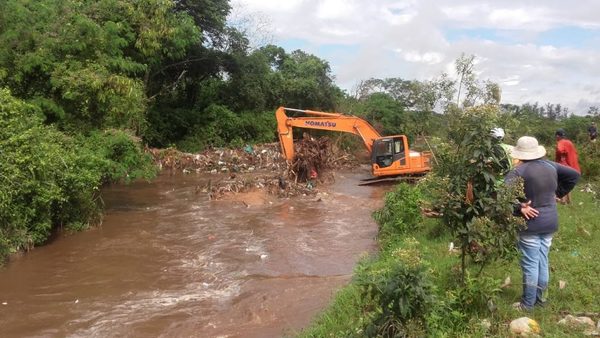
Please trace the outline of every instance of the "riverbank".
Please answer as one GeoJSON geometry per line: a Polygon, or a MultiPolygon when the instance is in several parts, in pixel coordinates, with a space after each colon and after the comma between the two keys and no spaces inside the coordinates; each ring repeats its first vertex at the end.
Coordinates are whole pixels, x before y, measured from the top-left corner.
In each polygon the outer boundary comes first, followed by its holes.
{"type": "MultiPolygon", "coordinates": [[[[539,323],[543,335],[550,337],[580,337],[587,328],[565,325],[557,323],[568,314],[575,315],[587,314],[596,324],[600,319],[600,279],[600,262],[596,258],[597,249],[600,245],[599,203],[590,189],[580,186],[573,193],[573,204],[559,206],[561,228],[554,239],[550,255],[551,275],[547,306],[535,309],[532,313],[522,313],[512,309],[511,304],[519,300],[521,289],[521,275],[517,260],[507,264],[495,263],[487,267],[483,276],[466,278],[467,288],[458,289],[458,268],[460,264],[460,254],[449,247],[452,237],[441,228],[436,219],[424,219],[417,224],[411,224],[412,230],[400,239],[392,233],[379,233],[380,254],[363,260],[355,270],[352,282],[338,293],[332,305],[317,317],[311,326],[298,333],[297,337],[360,337],[380,335],[385,337],[385,330],[398,323],[382,322],[372,325],[380,316],[382,311],[391,311],[381,307],[381,298],[373,297],[373,289],[382,286],[381,280],[388,278],[397,270],[398,265],[409,266],[416,264],[421,268],[409,270],[416,276],[423,276],[424,280],[412,279],[410,285],[397,284],[399,295],[405,295],[416,287],[426,290],[420,297],[414,296],[412,304],[390,303],[389,306],[404,307],[408,314],[417,315],[414,321],[409,320],[399,325],[409,336],[462,337],[499,337],[510,336],[509,325],[512,320],[524,316],[534,319],[539,323]],[[492,285],[493,294],[481,293],[487,289],[486,284],[492,285]],[[426,302],[426,307],[418,308],[418,300],[426,302]]],[[[384,294],[386,290],[376,290],[384,294]]]]}

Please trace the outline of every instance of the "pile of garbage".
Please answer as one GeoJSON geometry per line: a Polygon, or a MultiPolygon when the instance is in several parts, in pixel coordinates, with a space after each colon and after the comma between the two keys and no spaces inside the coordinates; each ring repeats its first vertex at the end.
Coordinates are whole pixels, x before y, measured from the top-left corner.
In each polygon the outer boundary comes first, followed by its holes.
{"type": "Polygon", "coordinates": [[[317,193],[317,184],[328,184],[334,182],[334,174],[331,169],[353,167],[359,163],[355,158],[330,142],[329,138],[323,137],[316,139],[306,136],[295,144],[295,157],[293,161],[286,161],[281,154],[279,143],[273,143],[254,145],[247,145],[241,148],[233,149],[218,148],[206,150],[199,153],[185,153],[172,148],[162,149],[150,148],[146,149],[160,169],[187,174],[194,173],[209,173],[215,175],[214,179],[210,179],[205,187],[197,187],[198,192],[207,193],[211,199],[218,199],[226,194],[247,192],[258,189],[265,190],[270,194],[280,197],[286,197],[298,195],[312,195],[317,193]]]}
{"type": "Polygon", "coordinates": [[[285,169],[285,161],[283,161],[279,148],[279,144],[274,143],[253,146],[247,145],[243,148],[235,149],[216,148],[193,154],[181,152],[173,148],[162,149],[148,148],[147,152],[153,156],[155,162],[160,169],[175,170],[181,170],[185,173],[195,172],[226,173],[236,173],[253,172],[257,170],[270,170],[279,171],[285,169]]]}
{"type": "MultiPolygon", "coordinates": [[[[328,137],[313,138],[304,133],[303,139],[295,144],[295,157],[288,167],[288,178],[293,179],[298,182],[308,182],[317,178],[319,175],[328,176],[322,174],[331,174],[331,170],[341,168],[354,166],[358,164],[355,158],[332,143],[328,137]]],[[[326,181],[328,177],[322,177],[326,181]]]]}

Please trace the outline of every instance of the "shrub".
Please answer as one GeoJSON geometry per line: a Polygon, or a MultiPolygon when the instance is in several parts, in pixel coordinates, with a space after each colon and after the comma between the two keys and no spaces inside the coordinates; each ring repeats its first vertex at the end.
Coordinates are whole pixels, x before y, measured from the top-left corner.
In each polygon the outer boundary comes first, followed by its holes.
{"type": "Polygon", "coordinates": [[[372,317],[365,327],[365,335],[372,337],[377,336],[390,337],[403,336],[409,325],[413,331],[423,326],[423,319],[427,316],[430,306],[434,300],[432,286],[425,271],[425,266],[422,262],[418,248],[418,242],[410,238],[403,241],[401,246],[392,251],[388,259],[369,265],[359,266],[356,282],[357,286],[362,290],[363,297],[370,303],[377,304],[377,308],[372,310],[372,317]]]}
{"type": "Polygon", "coordinates": [[[27,249],[45,242],[54,227],[58,226],[70,229],[81,229],[98,220],[101,209],[99,189],[102,183],[115,181],[124,178],[129,180],[139,177],[150,177],[154,170],[149,158],[142,156],[142,149],[135,139],[120,131],[99,132],[86,137],[71,138],[52,127],[44,126],[38,109],[13,97],[8,90],[2,89],[0,93],[0,192],[0,259],[19,249],[27,249]]]}
{"type": "Polygon", "coordinates": [[[582,175],[589,179],[597,179],[600,175],[600,142],[586,142],[583,146],[579,147],[579,158],[582,175]]]}
{"type": "Polygon", "coordinates": [[[419,206],[421,198],[421,192],[413,186],[406,183],[401,183],[396,186],[394,191],[387,193],[385,197],[385,203],[383,208],[374,212],[373,216],[380,226],[380,235],[385,232],[384,238],[390,238],[394,234],[398,235],[403,234],[417,226],[421,223],[422,218],[419,206]]]}
{"type": "Polygon", "coordinates": [[[510,259],[516,256],[516,248],[515,244],[517,233],[524,225],[522,219],[512,216],[512,203],[523,191],[520,185],[505,186],[502,182],[502,176],[508,169],[505,152],[497,139],[490,136],[490,130],[500,122],[497,107],[491,106],[483,106],[450,113],[449,122],[451,128],[449,142],[445,152],[438,153],[439,165],[435,167],[432,179],[438,181],[429,185],[438,191],[431,192],[434,197],[432,204],[439,207],[442,214],[442,220],[456,238],[461,251],[461,272],[466,274],[467,263],[475,263],[481,269],[488,263],[497,259],[510,259]]]}
{"type": "Polygon", "coordinates": [[[202,124],[197,124],[192,132],[186,137],[182,141],[178,142],[178,146],[182,151],[195,152],[211,147],[223,147],[228,146],[239,147],[249,143],[261,143],[275,141],[276,133],[276,123],[272,112],[255,113],[251,112],[236,114],[224,106],[213,104],[206,108],[203,112],[204,119],[202,124]]]}
{"type": "Polygon", "coordinates": [[[141,178],[146,179],[153,178],[157,172],[157,168],[152,165],[152,158],[150,154],[145,153],[141,145],[141,140],[126,131],[118,130],[94,131],[88,137],[79,137],[78,143],[81,161],[79,165],[86,168],[91,171],[95,171],[100,172],[102,176],[101,181],[105,183],[117,182],[121,180],[128,182],[132,180],[141,178]]]}

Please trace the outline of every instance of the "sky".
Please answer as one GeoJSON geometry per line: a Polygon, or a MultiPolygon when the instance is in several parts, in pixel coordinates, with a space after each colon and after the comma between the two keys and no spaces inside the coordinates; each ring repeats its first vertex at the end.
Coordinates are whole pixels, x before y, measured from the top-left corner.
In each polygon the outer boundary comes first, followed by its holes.
{"type": "Polygon", "coordinates": [[[351,93],[359,81],[371,78],[387,78],[396,77],[408,80],[430,80],[445,72],[455,77],[454,62],[462,54],[475,55],[477,76],[482,80],[489,80],[499,84],[502,90],[502,103],[521,104],[531,102],[562,104],[575,114],[584,115],[590,106],[600,106],[600,0],[561,1],[557,0],[534,1],[518,0],[489,1],[485,0],[291,0],[233,0],[232,17],[245,17],[255,25],[254,41],[259,44],[268,41],[285,48],[288,53],[299,48],[327,61],[331,67],[337,85],[351,93]]]}

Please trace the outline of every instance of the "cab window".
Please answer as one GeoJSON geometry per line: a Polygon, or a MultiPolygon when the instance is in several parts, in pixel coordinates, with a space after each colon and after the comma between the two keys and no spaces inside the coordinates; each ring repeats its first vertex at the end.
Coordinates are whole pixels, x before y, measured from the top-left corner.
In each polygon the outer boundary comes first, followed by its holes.
{"type": "Polygon", "coordinates": [[[404,144],[403,139],[398,139],[394,141],[394,154],[403,153],[404,151],[404,144]]]}

